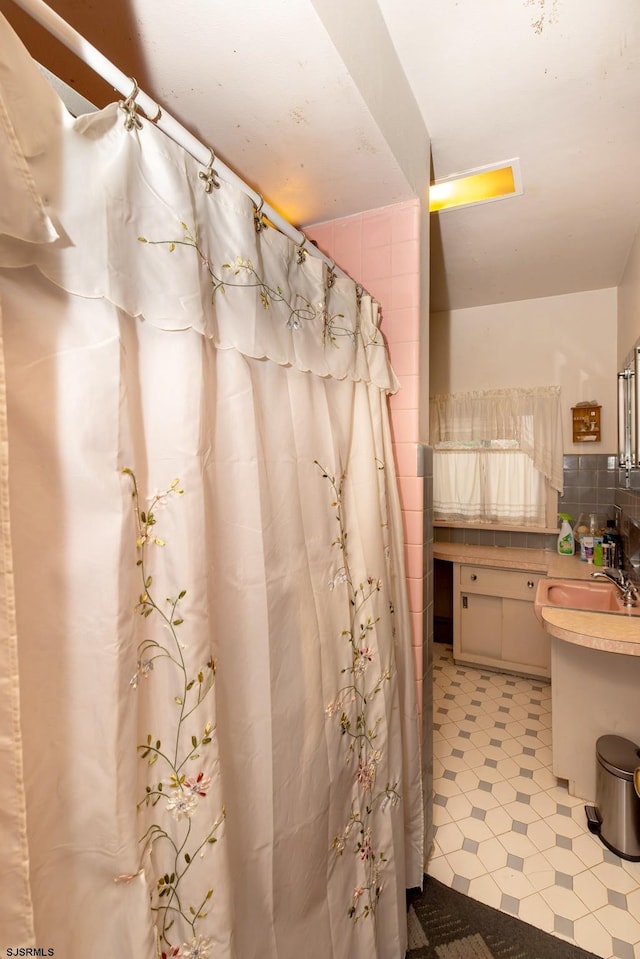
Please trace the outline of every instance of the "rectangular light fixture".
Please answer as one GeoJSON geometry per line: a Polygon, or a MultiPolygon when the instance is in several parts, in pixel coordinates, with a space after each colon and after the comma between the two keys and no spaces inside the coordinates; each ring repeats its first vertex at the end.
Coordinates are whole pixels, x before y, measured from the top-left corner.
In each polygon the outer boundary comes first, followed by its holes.
{"type": "Polygon", "coordinates": [[[439,212],[450,208],[466,206],[489,202],[513,196],[521,195],[523,191],[518,157],[500,163],[474,169],[437,180],[430,185],[429,198],[430,212],[439,212]]]}

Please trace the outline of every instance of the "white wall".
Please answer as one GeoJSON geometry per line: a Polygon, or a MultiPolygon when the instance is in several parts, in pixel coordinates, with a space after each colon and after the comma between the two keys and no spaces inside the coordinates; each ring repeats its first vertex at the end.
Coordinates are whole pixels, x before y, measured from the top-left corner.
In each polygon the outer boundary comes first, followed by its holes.
{"type": "Polygon", "coordinates": [[[640,229],[632,246],[618,291],[618,366],[622,370],[625,359],[640,336],[640,229]]]}
{"type": "MultiPolygon", "coordinates": [[[[617,444],[617,288],[599,290],[436,313],[431,316],[430,394],[478,390],[559,385],[562,389],[564,453],[615,453],[617,444]],[[572,439],[571,407],[579,401],[596,400],[602,407],[602,442],[595,444],[573,444],[572,439]]],[[[637,294],[640,298],[640,251],[637,294]]],[[[640,322],[636,309],[636,323],[640,322]]]]}

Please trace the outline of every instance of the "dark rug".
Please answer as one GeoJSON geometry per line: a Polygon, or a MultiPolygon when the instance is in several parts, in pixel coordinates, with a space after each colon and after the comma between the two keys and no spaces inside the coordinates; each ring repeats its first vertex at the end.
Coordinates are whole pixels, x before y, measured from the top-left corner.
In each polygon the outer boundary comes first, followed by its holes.
{"type": "Polygon", "coordinates": [[[408,894],[408,908],[409,948],[405,959],[598,959],[594,955],[505,913],[485,905],[448,887],[431,877],[425,876],[423,890],[411,890],[408,894]]]}

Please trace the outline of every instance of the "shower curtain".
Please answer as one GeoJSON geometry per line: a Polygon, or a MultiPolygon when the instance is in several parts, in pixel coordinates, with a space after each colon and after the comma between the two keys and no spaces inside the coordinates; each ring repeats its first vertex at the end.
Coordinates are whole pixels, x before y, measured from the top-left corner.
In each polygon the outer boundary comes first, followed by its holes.
{"type": "Polygon", "coordinates": [[[0,667],[0,951],[29,947],[66,959],[185,957],[247,959],[402,959],[406,945],[405,888],[421,884],[423,861],[419,748],[400,521],[385,396],[396,388],[371,299],[262,221],[248,197],[216,179],[125,102],[72,119],[5,20],[0,19],[0,308],[1,312],[0,667]]]}

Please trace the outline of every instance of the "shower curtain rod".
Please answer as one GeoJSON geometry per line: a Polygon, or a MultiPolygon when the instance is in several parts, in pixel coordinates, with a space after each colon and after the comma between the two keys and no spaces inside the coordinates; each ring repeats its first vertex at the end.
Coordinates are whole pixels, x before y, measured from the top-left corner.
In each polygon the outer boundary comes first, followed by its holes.
{"type": "Polygon", "coordinates": [[[252,200],[257,210],[281,232],[310,254],[323,260],[337,276],[347,276],[333,261],[313,245],[306,246],[307,237],[264,201],[263,197],[246,184],[235,172],[214,155],[212,149],[204,145],[148,95],[138,88],[135,80],[125,74],[42,0],[12,0],[16,4],[126,98],[132,95],[132,83],[136,92],[135,101],[147,118],[204,166],[208,168],[214,158],[216,174],[242,191],[252,200]]]}

